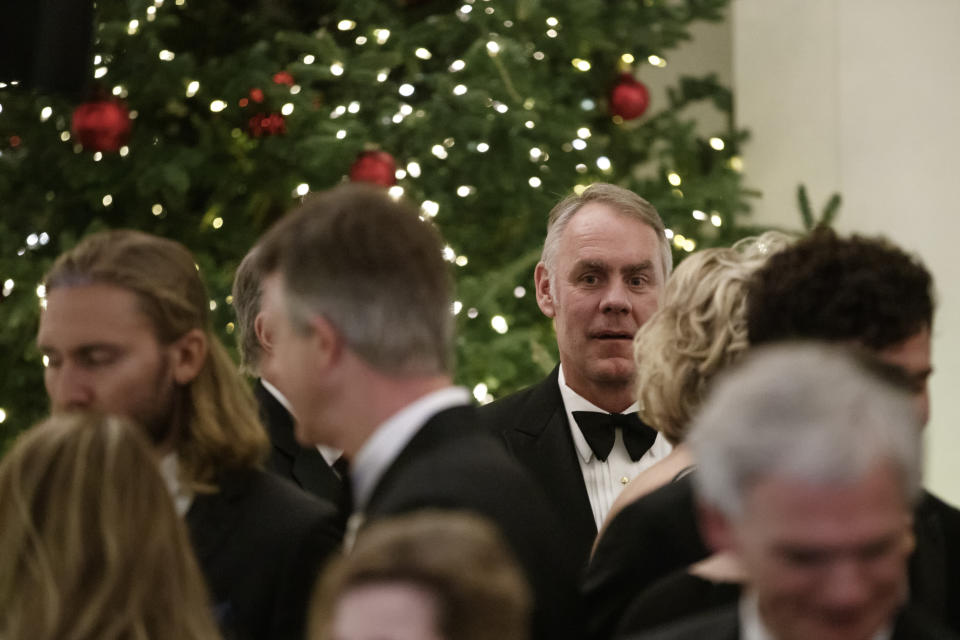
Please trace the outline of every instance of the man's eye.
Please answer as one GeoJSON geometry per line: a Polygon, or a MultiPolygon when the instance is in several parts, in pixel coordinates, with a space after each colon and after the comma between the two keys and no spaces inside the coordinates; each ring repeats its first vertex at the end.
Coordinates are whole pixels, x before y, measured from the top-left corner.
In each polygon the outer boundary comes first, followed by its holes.
{"type": "Polygon", "coordinates": [[[116,360],[116,354],[109,352],[97,352],[88,354],[83,358],[83,362],[86,366],[95,367],[108,365],[116,360]]]}
{"type": "Polygon", "coordinates": [[[591,285],[597,284],[599,282],[599,278],[595,275],[591,274],[587,274],[581,277],[581,281],[586,284],[591,285]]]}
{"type": "Polygon", "coordinates": [[[646,283],[646,279],[642,277],[636,276],[638,277],[633,277],[629,279],[630,286],[635,287],[643,287],[646,283]]]}

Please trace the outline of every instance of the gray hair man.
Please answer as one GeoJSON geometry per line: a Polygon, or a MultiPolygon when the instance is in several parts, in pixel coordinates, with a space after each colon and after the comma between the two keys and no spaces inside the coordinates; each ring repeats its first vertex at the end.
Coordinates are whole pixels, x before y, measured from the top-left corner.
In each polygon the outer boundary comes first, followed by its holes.
{"type": "Polygon", "coordinates": [[[921,492],[920,420],[909,394],[883,377],[879,367],[844,350],[817,344],[787,344],[761,349],[718,383],[693,425],[690,442],[699,465],[695,480],[705,538],[715,550],[733,552],[740,561],[748,584],[739,602],[642,637],[677,640],[699,638],[797,640],[813,638],[828,640],[951,638],[914,610],[904,607],[908,593],[907,561],[913,549],[912,512],[921,492]]]}
{"type": "Polygon", "coordinates": [[[245,256],[236,270],[232,293],[232,303],[237,319],[237,344],[241,359],[241,370],[257,378],[254,388],[261,420],[267,428],[271,444],[267,466],[270,471],[287,479],[306,491],[328,500],[339,507],[344,521],[349,514],[349,493],[341,477],[345,472],[345,463],[339,450],[325,445],[303,446],[297,442],[294,433],[294,420],[290,403],[273,381],[262,374],[262,364],[273,357],[273,328],[261,310],[264,276],[258,260],[258,248],[254,247],[245,256]]]}
{"type": "Polygon", "coordinates": [[[633,335],[658,308],[663,286],[672,268],[672,254],[663,223],[654,206],[636,194],[613,184],[597,183],[560,201],[550,213],[542,256],[534,271],[537,303],[544,314],[554,320],[560,363],[543,381],[480,409],[485,427],[501,437],[518,460],[538,478],[574,542],[571,553],[584,565],[598,530],[623,486],[634,476],[670,452],[669,442],[635,418],[633,335]]]}

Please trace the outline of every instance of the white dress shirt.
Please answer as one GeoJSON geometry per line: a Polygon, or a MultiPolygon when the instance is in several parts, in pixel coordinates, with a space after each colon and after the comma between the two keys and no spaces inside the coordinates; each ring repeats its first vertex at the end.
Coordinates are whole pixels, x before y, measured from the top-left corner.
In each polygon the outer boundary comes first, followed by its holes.
{"type": "MultiPolygon", "coordinates": [[[[277,388],[264,378],[260,378],[260,382],[269,393],[294,417],[294,413],[292,407],[288,400],[277,388]]],[[[332,467],[335,462],[341,457],[342,451],[338,449],[317,443],[316,448],[321,454],[328,465],[332,467]]]]}
{"type": "MultiPolygon", "coordinates": [[[[573,417],[573,411],[589,411],[607,413],[578,394],[566,385],[562,363],[558,375],[558,382],[565,409],[570,430],[597,528],[599,529],[616,498],[628,482],[639,473],[664,457],[671,451],[672,445],[659,433],[654,443],[648,451],[636,462],[632,461],[624,443],[621,429],[617,429],[613,448],[605,462],[597,459],[573,417]]],[[[634,402],[624,413],[636,412],[639,406],[634,402]]]]}
{"type": "Polygon", "coordinates": [[[181,518],[185,516],[191,506],[194,495],[192,490],[187,487],[181,487],[178,474],[178,458],[176,452],[171,452],[162,457],[159,463],[159,469],[173,501],[176,513],[181,518]]]}
{"type": "MultiPolygon", "coordinates": [[[[753,592],[745,591],[739,601],[740,633],[740,640],[777,640],[766,626],[760,616],[757,597],[753,592]]],[[[893,628],[889,625],[874,635],[873,640],[890,640],[893,628]]]]}

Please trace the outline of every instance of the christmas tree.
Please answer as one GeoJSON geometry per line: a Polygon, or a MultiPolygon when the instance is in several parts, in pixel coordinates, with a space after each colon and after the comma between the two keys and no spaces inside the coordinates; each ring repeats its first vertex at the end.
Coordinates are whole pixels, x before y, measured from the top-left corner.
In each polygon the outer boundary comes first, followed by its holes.
{"type": "Polygon", "coordinates": [[[530,289],[549,210],[562,195],[596,181],[610,181],[639,192],[660,210],[679,257],[699,247],[729,243],[746,232],[740,218],[747,209],[737,153],[746,135],[733,125],[731,93],[712,77],[683,77],[664,104],[650,104],[644,79],[666,63],[671,49],[686,39],[693,21],[721,19],[726,0],[462,0],[349,0],[267,2],[212,0],[132,0],[97,3],[88,97],[81,100],[29,91],[7,79],[0,87],[0,343],[0,406],[5,438],[46,413],[41,357],[34,345],[37,317],[43,300],[42,275],[54,258],[88,232],[103,228],[130,227],[179,239],[193,251],[209,288],[217,325],[229,345],[233,329],[229,290],[234,268],[261,233],[308,191],[324,189],[346,179],[374,181],[420,205],[423,217],[441,228],[457,283],[457,380],[485,400],[540,378],[557,360],[551,325],[539,312],[530,289]],[[685,113],[687,105],[707,102],[726,115],[723,131],[701,131],[685,113]]]}

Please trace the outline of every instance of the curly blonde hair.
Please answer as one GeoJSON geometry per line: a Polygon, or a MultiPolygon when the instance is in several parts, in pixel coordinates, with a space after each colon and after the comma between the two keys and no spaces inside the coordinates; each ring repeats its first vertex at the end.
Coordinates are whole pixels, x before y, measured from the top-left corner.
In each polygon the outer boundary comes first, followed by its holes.
{"type": "Polygon", "coordinates": [[[194,558],[185,527],[177,516],[165,483],[156,467],[150,446],[140,430],[121,419],[92,414],[63,414],[58,414],[23,433],[0,463],[0,636],[6,640],[211,640],[219,638],[200,571],[194,558]]]}
{"type": "Polygon", "coordinates": [[[754,273],[769,257],[789,244],[790,237],[780,232],[766,232],[760,236],[743,239],[730,248],[708,248],[692,254],[681,263],[667,282],[659,309],[639,330],[634,339],[634,358],[638,366],[635,387],[642,418],[675,445],[683,440],[692,414],[701,403],[714,374],[737,359],[748,347],[746,315],[746,291],[754,273]]]}

